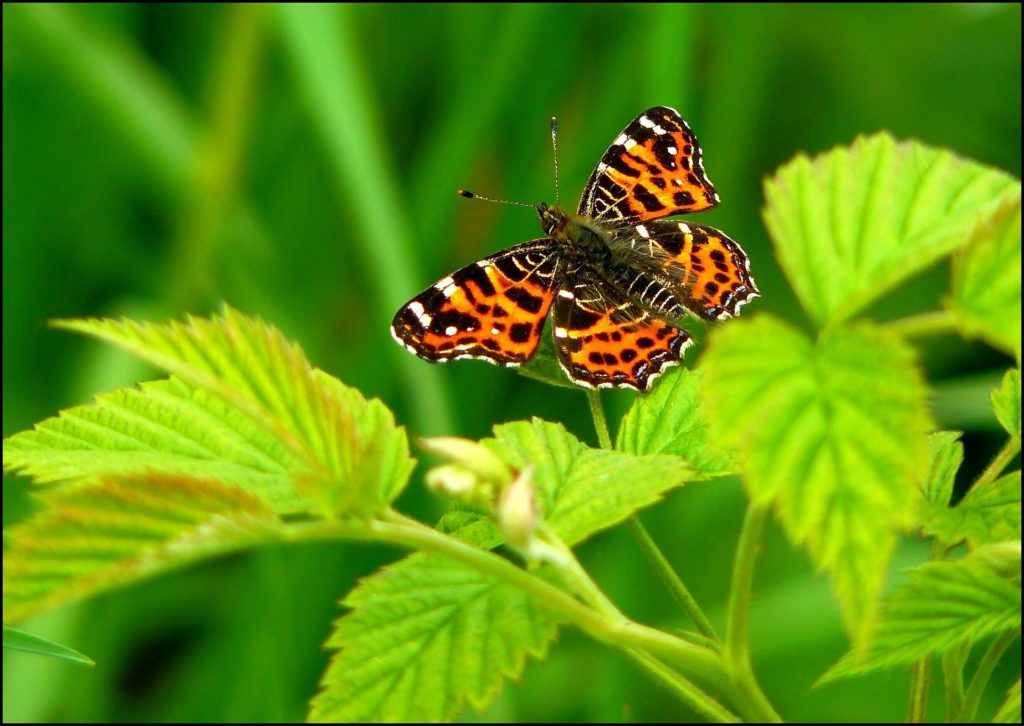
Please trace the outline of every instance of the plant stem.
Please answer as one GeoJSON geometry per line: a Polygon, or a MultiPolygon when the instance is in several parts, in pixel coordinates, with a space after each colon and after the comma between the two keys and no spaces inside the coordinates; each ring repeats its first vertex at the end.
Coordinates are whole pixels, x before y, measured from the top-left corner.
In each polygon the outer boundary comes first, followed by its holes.
{"type": "Polygon", "coordinates": [[[494,577],[523,591],[535,598],[551,611],[601,641],[623,648],[636,648],[666,659],[686,673],[697,676],[717,688],[726,690],[730,684],[721,659],[712,651],[696,646],[670,634],[632,621],[624,617],[612,618],[589,607],[553,585],[493,553],[479,549],[392,511],[387,511],[382,519],[365,522],[337,521],[302,522],[286,526],[283,538],[290,541],[326,540],[337,539],[381,542],[434,553],[465,564],[478,572],[494,577]]]}
{"type": "Polygon", "coordinates": [[[756,556],[768,511],[765,506],[752,503],[748,508],[741,531],[734,564],[727,619],[725,655],[732,672],[734,683],[749,709],[753,709],[761,720],[776,722],[782,721],[761,690],[754,677],[750,662],[748,639],[748,618],[756,556]]]}
{"type": "Polygon", "coordinates": [[[946,720],[952,722],[962,707],[964,695],[963,676],[963,667],[970,650],[970,642],[965,640],[945,652],[942,657],[942,664],[946,697],[946,720]]]}
{"type": "MultiPolygon", "coordinates": [[[[625,654],[675,694],[692,709],[713,721],[722,722],[736,722],[739,718],[709,698],[690,681],[665,665],[645,651],[637,648],[626,648],[625,654]]],[[[569,547],[548,527],[542,523],[540,533],[544,542],[559,552],[564,559],[564,566],[557,567],[573,588],[589,605],[610,618],[617,620],[626,619],[621,612],[601,590],[579,563],[569,547]]]]}
{"type": "MultiPolygon", "coordinates": [[[[638,516],[634,515],[627,520],[631,531],[645,557],[663,583],[697,628],[707,639],[717,646],[721,641],[715,630],[678,574],[650,535],[638,516]]],[[[599,390],[591,389],[586,392],[600,446],[606,449],[612,449],[612,444],[599,390]]]]}
{"type": "Polygon", "coordinates": [[[551,563],[571,585],[573,590],[591,607],[607,616],[616,619],[624,619],[624,615],[605,594],[581,565],[571,550],[546,523],[541,522],[539,533],[543,541],[560,553],[564,561],[562,565],[551,563]]]}
{"type": "Polygon", "coordinates": [[[912,664],[912,676],[908,723],[923,723],[925,719],[927,703],[927,697],[930,680],[931,666],[930,656],[926,656],[912,664]]]}
{"type": "Polygon", "coordinates": [[[714,628],[682,580],[660,550],[637,515],[632,515],[627,522],[645,557],[655,568],[656,573],[679,604],[689,616],[699,631],[716,647],[720,647],[721,640],[714,628]]]}
{"type": "Polygon", "coordinates": [[[955,331],[955,320],[953,315],[947,311],[932,311],[898,319],[887,323],[886,327],[904,337],[919,337],[944,334],[955,331]]]}
{"type": "MultiPolygon", "coordinates": [[[[908,723],[920,723],[924,721],[927,707],[927,699],[931,675],[931,655],[926,655],[912,665],[912,677],[909,704],[908,723]]],[[[932,561],[939,561],[945,558],[946,546],[936,538],[933,542],[932,561]]]]}
{"type": "Polygon", "coordinates": [[[611,450],[613,447],[599,391],[595,389],[587,389],[586,392],[595,427],[597,434],[600,447],[611,450]]]}
{"type": "Polygon", "coordinates": [[[695,687],[691,682],[663,664],[657,659],[641,650],[631,649],[626,651],[627,656],[672,691],[685,703],[696,712],[715,722],[730,723],[740,722],[739,718],[695,687]]]}
{"type": "Polygon", "coordinates": [[[1020,634],[1020,629],[1014,629],[1002,632],[989,647],[978,666],[965,694],[961,708],[956,718],[951,720],[964,723],[973,721],[983,692],[995,668],[1003,654],[1020,634]]]}
{"type": "Polygon", "coordinates": [[[972,490],[985,486],[996,480],[1021,449],[1021,439],[1016,436],[1011,436],[971,487],[972,490]]]}

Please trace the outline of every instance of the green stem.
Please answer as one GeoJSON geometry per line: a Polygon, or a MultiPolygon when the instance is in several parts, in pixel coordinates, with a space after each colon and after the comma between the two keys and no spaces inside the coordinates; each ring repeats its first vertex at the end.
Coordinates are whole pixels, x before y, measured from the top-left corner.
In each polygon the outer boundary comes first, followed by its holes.
{"type": "Polygon", "coordinates": [[[640,650],[631,649],[626,651],[627,656],[674,693],[695,712],[703,715],[710,721],[726,723],[733,723],[740,722],[739,718],[695,687],[691,682],[663,664],[659,660],[640,650]]]}
{"type": "MultiPolygon", "coordinates": [[[[675,571],[637,515],[633,515],[628,521],[630,529],[646,559],[677,602],[688,615],[701,633],[716,646],[720,644],[720,639],[710,622],[680,577],[675,571]]],[[[607,449],[613,448],[599,391],[591,388],[586,392],[600,446],[607,449]]]]}
{"type": "MultiPolygon", "coordinates": [[[[731,722],[738,721],[737,717],[711,699],[686,678],[669,668],[645,651],[635,648],[626,648],[625,654],[658,681],[675,693],[677,697],[696,712],[704,715],[710,720],[720,722],[731,722]]],[[[613,620],[626,620],[624,616],[581,566],[569,547],[562,541],[554,531],[542,523],[539,533],[543,541],[562,555],[563,561],[557,568],[573,589],[593,608],[613,620]]]]}
{"type": "Polygon", "coordinates": [[[753,710],[761,721],[782,722],[761,690],[754,676],[750,662],[748,639],[748,619],[756,557],[768,511],[763,505],[751,504],[747,511],[740,534],[734,566],[728,607],[725,650],[726,659],[731,668],[734,684],[747,705],[747,710],[753,710]]]}
{"type": "Polygon", "coordinates": [[[682,580],[672,567],[650,535],[638,516],[634,515],[627,520],[628,525],[648,562],[653,565],[657,574],[678,603],[688,615],[701,634],[715,647],[721,647],[721,640],[711,623],[682,580]]]}
{"type": "Polygon", "coordinates": [[[383,519],[366,522],[314,521],[289,525],[282,536],[289,541],[326,540],[336,539],[383,542],[416,550],[431,552],[462,563],[481,573],[494,577],[529,594],[551,611],[600,641],[622,648],[636,648],[669,661],[685,673],[699,677],[716,688],[727,689],[729,684],[721,659],[713,652],[687,642],[670,634],[632,621],[624,617],[612,618],[589,607],[560,589],[494,553],[478,549],[390,510],[383,519]]]}
{"type": "Polygon", "coordinates": [[[969,641],[963,640],[942,655],[942,665],[946,697],[946,718],[947,722],[953,722],[962,707],[964,696],[963,673],[964,664],[970,649],[969,641]]]}
{"type": "MultiPolygon", "coordinates": [[[[926,655],[913,664],[908,717],[908,723],[920,723],[924,721],[926,714],[928,693],[931,675],[931,660],[930,655],[926,655]]],[[[933,543],[932,560],[937,561],[944,559],[947,547],[937,539],[933,543]]]]}
{"type": "Polygon", "coordinates": [[[1021,439],[1016,436],[1011,436],[971,487],[972,490],[985,486],[996,480],[1013,459],[1021,451],[1021,439]]]}
{"type": "Polygon", "coordinates": [[[927,697],[930,680],[931,666],[930,656],[925,656],[912,665],[912,678],[908,719],[908,723],[923,723],[925,719],[927,703],[927,697]]]}
{"type": "Polygon", "coordinates": [[[599,391],[595,389],[587,389],[586,392],[595,427],[597,434],[600,447],[611,450],[613,447],[599,391]]]}
{"type": "Polygon", "coordinates": [[[577,594],[591,607],[609,617],[617,619],[624,619],[624,615],[605,594],[580,564],[570,548],[564,543],[552,529],[542,522],[538,531],[542,540],[561,554],[564,561],[560,564],[552,563],[577,594]]]}
{"type": "Polygon", "coordinates": [[[964,723],[973,721],[983,692],[993,672],[1001,657],[1019,635],[1019,629],[1011,629],[1000,634],[987,650],[977,668],[964,697],[963,703],[955,721],[964,723]]]}
{"type": "Polygon", "coordinates": [[[899,334],[904,337],[919,337],[939,335],[956,331],[954,315],[947,311],[932,311],[894,320],[885,325],[888,329],[899,334]]]}

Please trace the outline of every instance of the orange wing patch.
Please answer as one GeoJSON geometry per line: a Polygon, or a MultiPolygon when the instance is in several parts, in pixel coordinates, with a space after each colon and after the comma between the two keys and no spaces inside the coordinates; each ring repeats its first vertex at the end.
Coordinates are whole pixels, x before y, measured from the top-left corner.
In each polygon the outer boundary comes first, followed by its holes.
{"type": "Polygon", "coordinates": [[[391,329],[393,337],[415,355],[432,362],[442,362],[464,358],[482,359],[502,366],[518,366],[530,358],[537,349],[545,319],[552,303],[560,259],[554,240],[543,239],[521,244],[467,266],[442,279],[405,305],[395,316],[391,329]]]}
{"type": "Polygon", "coordinates": [[[668,287],[686,308],[705,319],[722,319],[739,314],[742,305],[760,294],[749,268],[749,259],[740,246],[719,230],[707,226],[680,222],[655,222],[635,226],[626,240],[616,244],[623,244],[632,264],[669,281],[668,287]]]}
{"type": "Polygon", "coordinates": [[[627,223],[657,219],[661,217],[704,210],[718,205],[719,198],[703,167],[702,152],[695,135],[675,110],[667,107],[655,107],[641,114],[617,137],[600,162],[585,188],[579,212],[601,221],[627,223]]]}
{"type": "Polygon", "coordinates": [[[650,314],[634,303],[619,295],[613,300],[608,295],[610,287],[597,281],[588,270],[579,275],[573,288],[559,291],[554,313],[553,330],[560,364],[572,380],[581,385],[592,388],[625,387],[647,390],[651,382],[665,369],[679,362],[691,340],[685,331],[650,314]]]}

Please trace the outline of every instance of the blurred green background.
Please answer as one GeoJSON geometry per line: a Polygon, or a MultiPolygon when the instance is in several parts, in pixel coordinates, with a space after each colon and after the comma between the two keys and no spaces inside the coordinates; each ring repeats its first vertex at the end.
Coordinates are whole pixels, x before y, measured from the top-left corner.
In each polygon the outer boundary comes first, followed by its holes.
{"type": "MultiPolygon", "coordinates": [[[[1019,5],[791,6],[493,5],[287,6],[109,5],[105,6],[3,5],[3,428],[5,437],[101,391],[154,376],[153,371],[109,348],[45,328],[47,318],[122,314],[154,320],[212,311],[220,300],[269,320],[300,342],[316,365],[386,402],[413,434],[486,435],[494,423],[535,415],[562,422],[591,444],[595,440],[584,397],[473,361],[432,368],[392,343],[389,318],[404,301],[458,266],[540,233],[530,210],[460,200],[456,188],[533,202],[554,200],[548,118],[559,116],[562,201],[571,206],[608,142],[640,111],[657,103],[677,107],[697,133],[723,205],[699,218],[742,242],[764,296],[744,312],[768,311],[806,322],[779,270],[760,219],[762,179],[799,150],[816,153],[876,129],[938,145],[1021,175],[1021,10],[1019,5]]],[[[328,656],[321,649],[341,597],[358,579],[399,554],[382,548],[325,545],[276,549],[227,558],[41,617],[22,626],[85,652],[98,662],[92,669],[21,654],[4,655],[4,720],[300,720],[328,656]]],[[[759,564],[751,626],[756,670],[780,713],[792,720],[874,721],[905,718],[909,675],[899,670],[810,690],[812,682],[846,649],[839,616],[824,579],[770,527],[759,564]]],[[[692,716],[620,656],[566,629],[546,663],[530,665],[522,682],[507,687],[483,717],[498,720],[680,720],[692,716]]],[[[744,500],[738,480],[722,480],[677,491],[642,517],[719,627],[744,500]]],[[[941,426],[965,430],[967,482],[1001,443],[987,393],[1011,361],[983,346],[948,337],[922,345],[941,426]]],[[[631,617],[654,624],[685,626],[628,535],[616,530],[594,537],[580,552],[598,580],[631,617]]],[[[946,288],[949,265],[943,262],[868,312],[881,320],[933,308],[946,288]]],[[[431,522],[445,505],[423,492],[418,473],[399,506],[431,522]]],[[[4,482],[4,523],[16,521],[30,510],[24,479],[4,482]]],[[[978,716],[990,717],[1014,674],[1013,652],[997,675],[978,716]]],[[[923,543],[907,542],[893,569],[927,558],[923,543]]],[[[604,398],[615,422],[634,394],[619,391],[604,398]]],[[[939,683],[934,684],[932,716],[941,717],[939,683]]]]}

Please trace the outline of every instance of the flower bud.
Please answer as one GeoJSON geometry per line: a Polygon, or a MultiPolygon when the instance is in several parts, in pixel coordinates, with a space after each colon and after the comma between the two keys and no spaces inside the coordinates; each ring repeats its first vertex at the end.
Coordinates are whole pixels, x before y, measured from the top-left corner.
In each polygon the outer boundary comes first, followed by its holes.
{"type": "Polygon", "coordinates": [[[503,486],[513,479],[513,473],[506,464],[486,446],[476,441],[454,437],[432,437],[419,439],[420,446],[428,451],[448,459],[475,475],[479,479],[496,486],[503,486]]]}
{"type": "Polygon", "coordinates": [[[522,471],[513,482],[504,487],[500,495],[495,514],[501,531],[506,541],[511,545],[522,551],[527,552],[531,549],[538,520],[538,515],[532,480],[532,466],[522,471]]]}

